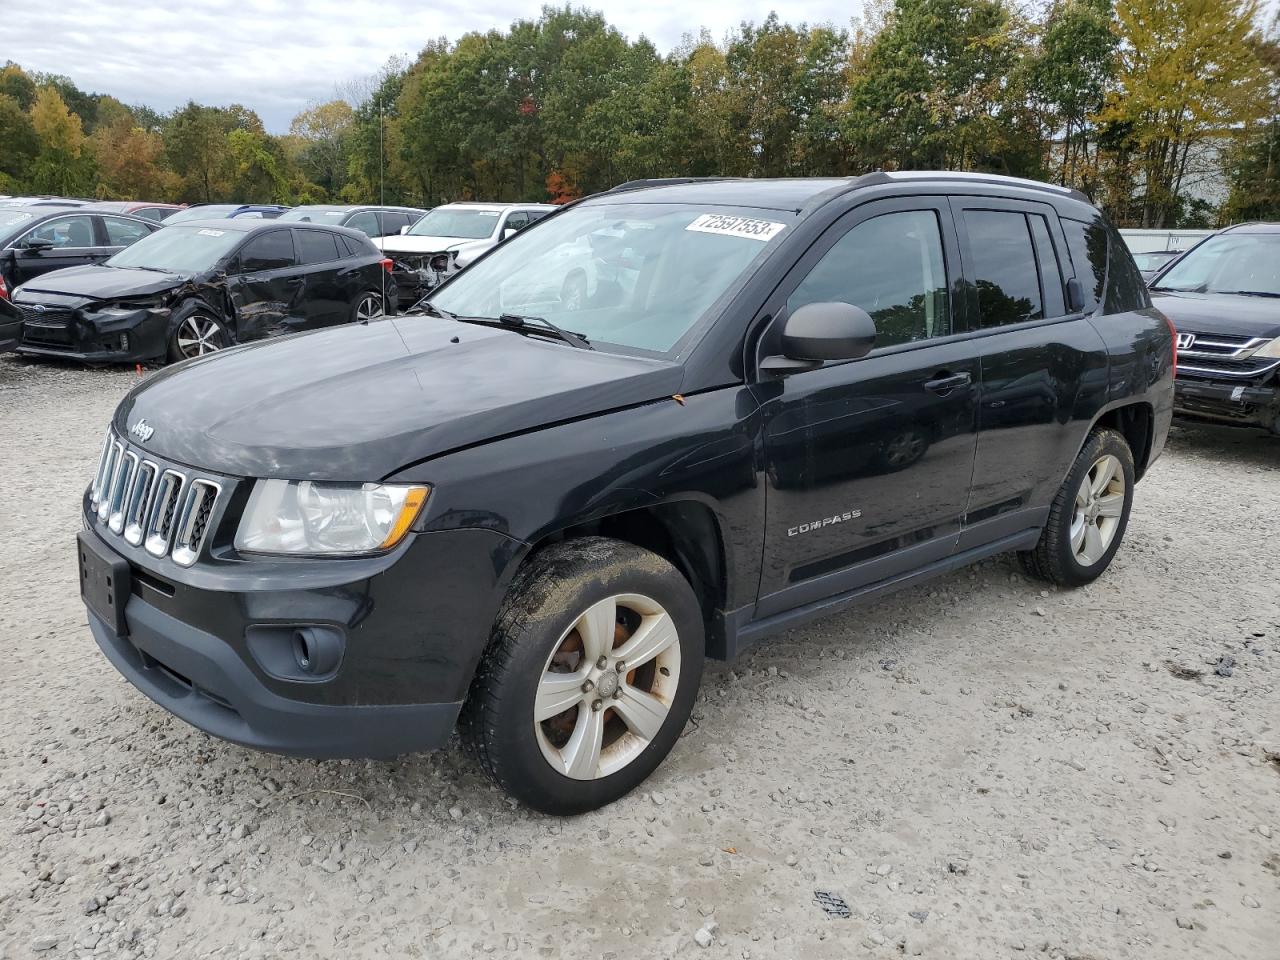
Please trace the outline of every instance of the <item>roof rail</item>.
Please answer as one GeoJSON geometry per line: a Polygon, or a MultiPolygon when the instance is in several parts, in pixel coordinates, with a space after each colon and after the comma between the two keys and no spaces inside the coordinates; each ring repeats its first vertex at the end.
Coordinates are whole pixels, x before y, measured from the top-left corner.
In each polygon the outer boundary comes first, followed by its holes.
{"type": "Polygon", "coordinates": [[[713,182],[744,179],[736,177],[710,177],[681,177],[640,179],[628,181],[617,185],[603,192],[614,193],[654,187],[669,186],[690,183],[713,182]]]}
{"type": "Polygon", "coordinates": [[[1069,197],[1087,203],[1091,203],[1086,195],[1074,188],[1023,178],[991,173],[962,171],[890,171],[882,174],[891,181],[932,179],[947,180],[959,180],[977,183],[988,183],[994,185],[1019,186],[1023,188],[1036,189],[1069,197]]]}

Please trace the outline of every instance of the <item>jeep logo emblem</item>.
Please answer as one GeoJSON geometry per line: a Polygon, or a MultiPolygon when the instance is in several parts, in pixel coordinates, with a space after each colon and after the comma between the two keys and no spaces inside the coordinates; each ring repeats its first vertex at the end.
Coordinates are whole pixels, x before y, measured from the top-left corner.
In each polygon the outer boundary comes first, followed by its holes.
{"type": "Polygon", "coordinates": [[[151,438],[154,433],[154,428],[148,424],[146,420],[144,419],[138,421],[129,429],[129,433],[140,442],[145,442],[151,438]]]}

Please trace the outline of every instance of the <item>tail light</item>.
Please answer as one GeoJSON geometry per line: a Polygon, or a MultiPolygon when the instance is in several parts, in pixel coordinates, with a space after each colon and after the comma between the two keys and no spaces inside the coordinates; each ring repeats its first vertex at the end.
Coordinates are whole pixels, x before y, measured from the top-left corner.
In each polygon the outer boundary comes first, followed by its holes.
{"type": "Polygon", "coordinates": [[[386,273],[391,274],[393,271],[394,261],[390,258],[383,258],[380,262],[386,273]]]}
{"type": "Polygon", "coordinates": [[[1162,314],[1170,331],[1171,337],[1172,369],[1173,376],[1176,377],[1177,369],[1177,357],[1178,351],[1177,347],[1178,333],[1171,319],[1166,315],[1162,314]]]}
{"type": "Polygon", "coordinates": [[[10,298],[10,292],[2,274],[0,276],[0,299],[9,300],[10,298]]]}

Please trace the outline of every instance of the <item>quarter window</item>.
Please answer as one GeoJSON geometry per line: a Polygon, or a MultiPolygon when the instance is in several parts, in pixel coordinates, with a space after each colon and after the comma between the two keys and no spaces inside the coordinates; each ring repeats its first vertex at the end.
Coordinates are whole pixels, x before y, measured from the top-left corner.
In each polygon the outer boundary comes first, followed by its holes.
{"type": "Polygon", "coordinates": [[[787,300],[790,313],[806,304],[818,302],[845,302],[864,309],[876,323],[878,348],[946,335],[950,332],[950,314],[944,256],[938,217],[934,211],[906,211],[883,214],[854,226],[823,256],[787,300]]]}
{"type": "Polygon", "coordinates": [[[1022,212],[981,210],[965,210],[964,217],[969,238],[982,327],[988,328],[1038,319],[1045,317],[1038,279],[1038,272],[1026,215],[1022,212]]]}
{"type": "Polygon", "coordinates": [[[509,229],[520,230],[529,225],[530,222],[529,213],[521,211],[509,215],[504,226],[504,230],[509,229]]]}
{"type": "Polygon", "coordinates": [[[1086,312],[1092,312],[1102,299],[1108,253],[1108,236],[1100,217],[1095,217],[1090,223],[1064,218],[1062,223],[1076,277],[1080,282],[1087,299],[1086,312]]]}
{"type": "Polygon", "coordinates": [[[107,216],[103,218],[107,233],[109,246],[127,246],[147,235],[151,232],[147,227],[141,224],[119,218],[107,216]]]}
{"type": "Polygon", "coordinates": [[[325,231],[319,230],[300,230],[296,232],[301,264],[309,264],[330,262],[340,258],[336,236],[325,231]]]}
{"type": "Polygon", "coordinates": [[[283,268],[295,265],[295,258],[291,230],[273,230],[255,237],[247,243],[241,254],[242,271],[253,272],[283,268]]]}

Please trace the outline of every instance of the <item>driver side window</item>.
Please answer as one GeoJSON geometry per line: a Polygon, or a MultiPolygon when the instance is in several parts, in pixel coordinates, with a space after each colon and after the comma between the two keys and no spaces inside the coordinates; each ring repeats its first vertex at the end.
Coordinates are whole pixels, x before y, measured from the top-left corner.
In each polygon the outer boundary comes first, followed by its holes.
{"type": "Polygon", "coordinates": [[[29,244],[33,241],[50,244],[55,248],[82,247],[94,246],[92,224],[89,217],[82,215],[75,215],[56,218],[48,221],[31,230],[24,239],[23,244],[29,244]]]}
{"type": "Polygon", "coordinates": [[[257,235],[246,244],[240,255],[241,273],[251,273],[289,267],[296,264],[292,234],[289,229],[280,229],[257,235]]]}
{"type": "Polygon", "coordinates": [[[818,302],[844,302],[864,309],[875,322],[877,330],[876,348],[948,335],[951,331],[950,306],[941,234],[937,214],[931,210],[889,212],[876,216],[853,227],[822,257],[788,299],[788,313],[806,304],[818,302]]]}

